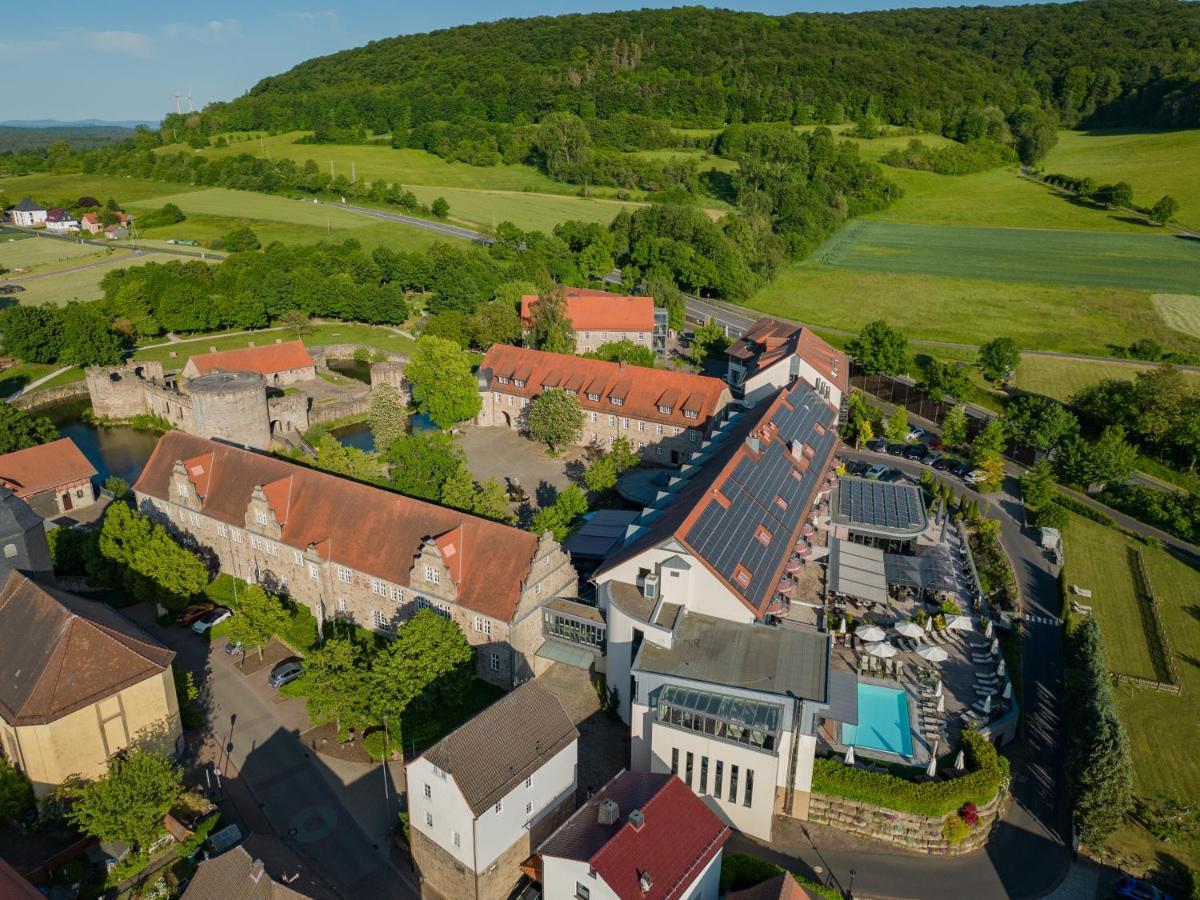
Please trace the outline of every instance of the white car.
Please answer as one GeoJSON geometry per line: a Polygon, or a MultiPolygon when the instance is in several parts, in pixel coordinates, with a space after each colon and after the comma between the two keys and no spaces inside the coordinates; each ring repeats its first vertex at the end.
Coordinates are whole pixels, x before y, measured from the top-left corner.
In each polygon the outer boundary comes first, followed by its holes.
{"type": "Polygon", "coordinates": [[[921,441],[927,433],[924,429],[914,426],[910,430],[907,436],[907,441],[911,443],[921,441]]]}
{"type": "Polygon", "coordinates": [[[966,484],[973,485],[977,485],[986,481],[988,477],[988,473],[981,469],[974,469],[963,478],[966,484]]]}
{"type": "Polygon", "coordinates": [[[216,625],[230,618],[233,614],[231,610],[225,607],[219,607],[207,613],[193,623],[192,630],[198,634],[204,634],[216,625]]]}

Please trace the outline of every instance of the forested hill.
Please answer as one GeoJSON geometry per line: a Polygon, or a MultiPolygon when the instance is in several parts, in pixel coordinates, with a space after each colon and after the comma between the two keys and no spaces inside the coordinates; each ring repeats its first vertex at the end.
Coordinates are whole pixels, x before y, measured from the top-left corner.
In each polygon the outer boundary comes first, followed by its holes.
{"type": "Polygon", "coordinates": [[[668,120],[679,126],[713,127],[743,121],[837,122],[863,115],[953,135],[967,117],[991,105],[1009,114],[1025,103],[1055,111],[1063,125],[1135,123],[1169,126],[1200,126],[1200,4],[1165,0],[1088,0],[1079,3],[980,8],[904,10],[854,14],[798,14],[776,17],[695,7],[501,21],[387,39],[302,63],[286,73],[264,79],[244,96],[174,125],[209,134],[225,130],[267,129],[366,128],[380,133],[433,121],[474,119],[525,124],[557,109],[600,120],[628,112],[668,120]]]}

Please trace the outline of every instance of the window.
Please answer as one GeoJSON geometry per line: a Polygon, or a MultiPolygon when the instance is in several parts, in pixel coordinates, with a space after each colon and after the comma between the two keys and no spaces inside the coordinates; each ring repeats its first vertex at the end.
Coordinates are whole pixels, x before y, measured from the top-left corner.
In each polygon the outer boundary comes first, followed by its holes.
{"type": "Polygon", "coordinates": [[[590,340],[591,335],[590,332],[585,332],[584,331],[583,336],[585,340],[590,340]]]}
{"type": "Polygon", "coordinates": [[[694,443],[699,441],[699,432],[695,430],[689,430],[689,441],[694,443]]]}
{"type": "Polygon", "coordinates": [[[293,563],[296,565],[303,565],[303,553],[298,550],[292,550],[293,563]]]}
{"type": "Polygon", "coordinates": [[[744,797],[744,807],[752,807],[752,798],[753,792],[754,774],[753,770],[747,769],[745,773],[746,779],[744,797]]]}
{"type": "Polygon", "coordinates": [[[543,630],[546,635],[555,637],[603,651],[605,644],[605,624],[585,620],[549,609],[544,609],[543,614],[543,630]]]}
{"type": "Polygon", "coordinates": [[[495,804],[494,809],[495,813],[500,814],[503,812],[503,800],[500,800],[495,804]]]}
{"type": "Polygon", "coordinates": [[[639,421],[638,424],[638,429],[641,433],[645,431],[645,424],[647,424],[643,421],[639,421]]]}
{"type": "Polygon", "coordinates": [[[655,446],[655,456],[660,458],[664,456],[664,448],[661,446],[655,446]]]}
{"type": "Polygon", "coordinates": [[[625,417],[621,417],[621,428],[624,430],[628,430],[630,425],[630,420],[625,417]]]}
{"type": "Polygon", "coordinates": [[[658,411],[665,415],[670,415],[673,411],[673,407],[669,406],[658,406],[658,411]]]}
{"type": "Polygon", "coordinates": [[[664,428],[662,424],[656,424],[656,434],[660,436],[664,435],[664,428]]]}
{"type": "Polygon", "coordinates": [[[701,794],[707,793],[708,773],[708,765],[709,761],[707,756],[702,756],[701,760],[699,790],[701,794]]]}
{"type": "Polygon", "coordinates": [[[460,833],[452,829],[451,832],[451,837],[452,843],[455,848],[461,848],[461,837],[460,833]]]}
{"type": "MultiPolygon", "coordinates": [[[[542,587],[542,585],[539,581],[534,587],[534,591],[535,595],[540,595],[542,587]]],[[[610,440],[611,442],[611,437],[610,440]]]]}
{"type": "Polygon", "coordinates": [[[686,752],[685,777],[685,781],[689,788],[692,787],[693,781],[694,755],[691,751],[686,752]]]}
{"type": "Polygon", "coordinates": [[[532,789],[532,776],[528,776],[525,780],[525,789],[532,789]]]}
{"type": "Polygon", "coordinates": [[[379,609],[375,609],[373,612],[373,625],[376,630],[383,630],[387,629],[388,625],[387,619],[379,609]]]}
{"type": "Polygon", "coordinates": [[[590,900],[590,893],[588,888],[577,881],[575,896],[576,900],[590,900]]]}
{"type": "Polygon", "coordinates": [[[776,496],[774,501],[777,506],[782,510],[786,510],[789,504],[786,499],[781,496],[776,496]]]}
{"type": "Polygon", "coordinates": [[[510,379],[505,376],[501,376],[497,379],[500,384],[508,384],[510,379]]]}
{"type": "Polygon", "coordinates": [[[679,436],[682,432],[683,428],[676,426],[673,428],[672,435],[675,436],[679,436]]]}
{"type": "Polygon", "coordinates": [[[431,800],[432,796],[431,786],[428,784],[424,784],[424,797],[431,800]]]}
{"type": "Polygon", "coordinates": [[[765,547],[769,546],[772,539],[772,532],[763,525],[759,525],[756,530],[755,535],[756,540],[765,547]]]}
{"type": "Polygon", "coordinates": [[[589,413],[589,421],[595,424],[598,420],[598,416],[597,412],[593,411],[589,413]]]}
{"type": "Polygon", "coordinates": [[[592,402],[599,401],[600,397],[599,393],[588,392],[586,397],[592,402]]]}
{"type": "Polygon", "coordinates": [[[256,522],[261,525],[266,525],[268,521],[267,515],[265,511],[260,509],[261,510],[256,510],[255,515],[256,522]]]}
{"type": "Polygon", "coordinates": [[[507,403],[510,407],[514,405],[514,399],[512,395],[507,396],[507,403]]]}
{"type": "Polygon", "coordinates": [[[646,333],[644,332],[639,332],[638,335],[638,339],[640,342],[644,342],[646,338],[646,333]]]}
{"type": "Polygon", "coordinates": [[[319,578],[319,568],[316,564],[310,563],[308,565],[308,574],[311,579],[315,580],[319,578]]]}
{"type": "Polygon", "coordinates": [[[236,529],[232,529],[230,537],[234,543],[240,544],[242,541],[242,536],[240,531],[236,529]]]}
{"type": "Polygon", "coordinates": [[[713,795],[719,799],[721,795],[723,772],[723,762],[719,760],[715,760],[713,795]]]}
{"type": "Polygon", "coordinates": [[[730,782],[728,798],[729,802],[736,802],[737,798],[738,776],[738,765],[731,765],[730,770],[730,782]]]}
{"type": "Polygon", "coordinates": [[[532,805],[531,801],[526,803],[525,811],[526,815],[530,815],[532,812],[532,805]]]}
{"type": "Polygon", "coordinates": [[[440,584],[440,571],[435,566],[427,565],[424,568],[424,575],[427,582],[434,584],[440,584]]]}
{"type": "Polygon", "coordinates": [[[677,775],[679,770],[679,752],[678,748],[672,748],[671,755],[671,771],[672,775],[677,775]]]}
{"type": "Polygon", "coordinates": [[[340,582],[348,584],[352,582],[352,574],[350,569],[342,566],[337,566],[337,577],[340,582]]]}
{"type": "Polygon", "coordinates": [[[689,410],[685,409],[684,414],[685,418],[692,419],[698,419],[698,410],[689,410]]]}
{"type": "Polygon", "coordinates": [[[262,543],[261,539],[256,535],[252,534],[250,538],[250,544],[253,549],[261,549],[262,543]]]}
{"type": "Polygon", "coordinates": [[[190,486],[186,483],[180,483],[177,487],[178,496],[182,498],[188,498],[190,495],[190,486]]]}
{"type": "Polygon", "coordinates": [[[404,592],[403,588],[394,585],[389,588],[389,595],[391,600],[398,602],[404,602],[404,592]]]}
{"type": "Polygon", "coordinates": [[[615,406],[621,406],[623,403],[623,398],[610,395],[610,403],[615,406]]]}
{"type": "Polygon", "coordinates": [[[387,586],[386,582],[373,578],[371,580],[371,589],[372,593],[381,596],[387,596],[387,586]]]}
{"type": "Polygon", "coordinates": [[[275,541],[266,540],[264,543],[264,551],[271,556],[278,556],[279,545],[275,541]]]}
{"type": "Polygon", "coordinates": [[[425,816],[426,827],[433,828],[433,818],[431,812],[427,811],[425,816]]]}
{"type": "Polygon", "coordinates": [[[525,385],[525,381],[518,379],[514,379],[514,384],[516,387],[523,388],[525,385]]]}
{"type": "Polygon", "coordinates": [[[344,597],[339,597],[337,600],[337,611],[340,613],[345,613],[347,610],[347,606],[346,601],[344,597]]]}
{"type": "Polygon", "coordinates": [[[82,488],[77,488],[75,493],[77,498],[83,498],[84,494],[84,492],[82,488]]]}
{"type": "Polygon", "coordinates": [[[490,654],[490,667],[492,671],[500,671],[500,654],[494,652],[490,654]]]}
{"type": "Polygon", "coordinates": [[[222,522],[217,522],[217,534],[221,537],[228,537],[229,532],[228,528],[226,524],[222,522]]]}
{"type": "Polygon", "coordinates": [[[748,588],[752,577],[751,573],[743,564],[738,564],[735,570],[734,579],[737,584],[744,589],[748,588]]]}
{"type": "Polygon", "coordinates": [[[193,513],[189,513],[189,521],[193,527],[200,527],[200,517],[196,513],[192,512],[193,513]]]}
{"type": "Polygon", "coordinates": [[[491,634],[491,622],[490,620],[480,616],[474,616],[474,631],[490,636],[491,634]]]}
{"type": "Polygon", "coordinates": [[[616,423],[616,417],[610,414],[607,418],[609,428],[610,427],[615,427],[616,423]]]}

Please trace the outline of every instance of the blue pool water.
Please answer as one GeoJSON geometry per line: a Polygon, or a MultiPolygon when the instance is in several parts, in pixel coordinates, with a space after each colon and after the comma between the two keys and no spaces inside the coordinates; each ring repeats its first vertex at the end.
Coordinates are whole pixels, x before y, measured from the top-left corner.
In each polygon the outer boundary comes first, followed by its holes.
{"type": "Polygon", "coordinates": [[[907,757],[912,755],[912,739],[909,720],[907,695],[904,691],[871,684],[859,683],[857,687],[858,703],[858,725],[842,725],[842,742],[847,745],[878,750],[907,757]]]}

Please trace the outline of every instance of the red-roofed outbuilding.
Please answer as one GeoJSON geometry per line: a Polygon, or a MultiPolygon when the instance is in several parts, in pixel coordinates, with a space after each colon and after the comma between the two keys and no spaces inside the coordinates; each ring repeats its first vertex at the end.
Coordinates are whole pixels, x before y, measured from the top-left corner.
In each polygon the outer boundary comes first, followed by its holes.
{"type": "Polygon", "coordinates": [[[0,484],[9,489],[43,517],[50,518],[91,506],[97,498],[91,479],[97,474],[96,470],[70,438],[62,438],[55,441],[16,451],[0,456],[0,484]]]}
{"type": "Polygon", "coordinates": [[[216,372],[251,372],[263,375],[271,386],[282,387],[315,378],[315,361],[304,344],[298,340],[281,343],[219,351],[192,356],[181,372],[186,379],[216,372]]]}
{"type": "MultiPolygon", "coordinates": [[[[575,333],[577,353],[592,352],[603,344],[627,340],[648,348],[654,348],[655,314],[654,299],[649,296],[620,295],[592,289],[569,287],[563,291],[567,314],[575,333]]],[[[538,295],[526,295],[521,298],[521,317],[524,330],[532,330],[534,311],[539,301],[538,295]]]]}

